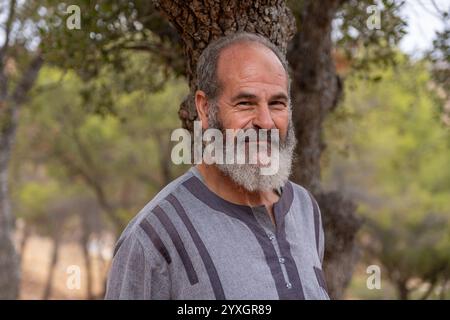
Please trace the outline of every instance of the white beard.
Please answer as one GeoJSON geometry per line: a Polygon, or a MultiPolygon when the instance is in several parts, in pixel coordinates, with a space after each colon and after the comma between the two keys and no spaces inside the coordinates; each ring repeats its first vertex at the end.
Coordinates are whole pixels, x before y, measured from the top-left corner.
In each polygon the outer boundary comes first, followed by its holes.
{"type": "Polygon", "coordinates": [[[283,187],[288,180],[291,172],[294,151],[296,144],[296,140],[294,130],[291,122],[290,121],[285,141],[280,143],[279,148],[278,166],[276,172],[271,175],[265,175],[261,174],[261,165],[257,164],[251,164],[247,163],[243,164],[220,164],[216,163],[217,168],[232,179],[237,184],[241,186],[245,189],[251,192],[260,191],[275,190],[283,187]]]}

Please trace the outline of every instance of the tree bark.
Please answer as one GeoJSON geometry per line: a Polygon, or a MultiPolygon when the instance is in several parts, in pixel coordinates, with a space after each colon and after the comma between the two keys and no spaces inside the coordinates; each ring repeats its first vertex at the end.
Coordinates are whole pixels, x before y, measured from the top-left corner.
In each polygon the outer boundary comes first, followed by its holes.
{"type": "Polygon", "coordinates": [[[410,292],[407,287],[406,282],[401,281],[396,283],[398,284],[396,285],[399,299],[402,300],[408,300],[409,298],[409,294],[410,292]]]}
{"type": "Polygon", "coordinates": [[[0,141],[0,271],[0,299],[17,299],[19,292],[20,273],[19,269],[20,265],[19,258],[16,251],[14,243],[14,236],[13,232],[14,228],[14,220],[12,214],[9,196],[8,184],[9,162],[12,140],[11,136],[3,136],[3,132],[0,141]]]}
{"type": "Polygon", "coordinates": [[[449,279],[445,278],[442,282],[442,284],[440,289],[439,298],[440,300],[444,300],[446,299],[446,295],[448,287],[449,279]]]}
{"type": "Polygon", "coordinates": [[[5,38],[3,46],[0,49],[0,271],[0,299],[16,299],[19,294],[19,283],[20,279],[19,266],[20,262],[14,245],[13,234],[13,220],[10,203],[8,186],[9,162],[13,137],[11,130],[15,131],[11,121],[14,114],[14,108],[8,104],[8,79],[5,68],[7,60],[7,54],[12,26],[14,20],[16,5],[14,0],[9,3],[8,16],[5,26],[5,38]]]}
{"type": "Polygon", "coordinates": [[[43,300],[47,300],[50,298],[52,290],[53,284],[54,273],[58,259],[60,243],[60,236],[58,231],[55,227],[55,229],[52,236],[53,244],[52,252],[50,262],[48,270],[48,274],[45,287],[43,296],[43,300]]]}
{"type": "Polygon", "coordinates": [[[41,58],[38,54],[32,61],[13,92],[8,93],[7,78],[4,68],[4,53],[2,50],[2,61],[0,71],[1,76],[0,105],[0,271],[0,299],[16,299],[19,293],[20,273],[20,263],[13,240],[14,226],[14,219],[10,203],[8,179],[11,154],[15,138],[18,121],[19,108],[25,103],[28,94],[37,77],[39,71],[43,63],[41,58]]]}
{"type": "Polygon", "coordinates": [[[25,224],[23,229],[22,236],[20,242],[19,253],[20,251],[20,262],[22,266],[23,257],[25,256],[25,252],[28,242],[29,239],[31,235],[31,229],[27,222],[25,224]]]}
{"type": "Polygon", "coordinates": [[[171,168],[171,152],[169,147],[166,142],[169,135],[162,132],[156,132],[154,135],[157,141],[159,150],[159,166],[162,173],[162,183],[165,185],[169,184],[173,179],[171,168]]]}
{"type": "Polygon", "coordinates": [[[186,73],[191,91],[180,107],[179,115],[184,128],[193,130],[193,122],[197,116],[192,97],[195,90],[195,66],[202,51],[213,39],[238,31],[254,32],[264,35],[280,48],[287,56],[293,71],[292,95],[293,101],[293,119],[299,144],[296,151],[298,159],[293,171],[293,180],[303,185],[314,193],[321,207],[326,237],[326,248],[324,268],[331,298],[340,298],[351,277],[357,256],[354,238],[360,224],[354,213],[355,206],[336,192],[325,194],[320,191],[320,157],[324,147],[322,139],[322,125],[326,115],[336,107],[342,92],[341,80],[336,74],[332,58],[331,23],[342,1],[335,0],[319,1],[310,0],[304,2],[300,21],[301,25],[296,35],[296,20],[283,0],[233,1],[220,1],[206,0],[198,1],[154,0],[156,7],[169,19],[180,35],[183,43],[186,62],[186,73]],[[289,42],[293,37],[292,43],[288,46],[289,42]]]}
{"type": "Polygon", "coordinates": [[[234,0],[226,1],[202,0],[195,1],[173,0],[153,0],[155,5],[169,20],[181,36],[183,44],[186,63],[186,73],[191,91],[180,107],[179,114],[183,127],[193,131],[193,122],[197,117],[196,109],[193,100],[196,78],[195,70],[198,58],[205,47],[212,41],[221,36],[240,31],[259,33],[267,37],[285,53],[288,42],[295,33],[295,19],[286,5],[284,0],[265,0],[243,1],[234,0]]]}
{"type": "Polygon", "coordinates": [[[320,182],[321,174],[320,159],[325,146],[322,138],[323,122],[328,114],[334,110],[337,106],[342,94],[342,81],[336,73],[334,62],[332,56],[333,43],[331,38],[332,22],[337,11],[344,1],[340,0],[333,0],[319,1],[310,0],[304,1],[299,19],[300,23],[299,30],[289,45],[287,57],[291,67],[293,76],[291,89],[291,93],[294,107],[293,118],[298,143],[296,152],[297,160],[293,169],[293,180],[304,186],[314,194],[320,206],[324,225],[326,242],[325,246],[324,269],[330,297],[335,300],[341,298],[351,278],[358,256],[359,251],[356,245],[355,236],[361,225],[361,221],[355,214],[356,206],[337,192],[323,193],[320,182]]]}
{"type": "Polygon", "coordinates": [[[87,299],[92,300],[94,296],[93,293],[93,286],[92,267],[92,263],[91,258],[89,252],[89,238],[91,234],[91,230],[89,216],[88,218],[84,213],[81,217],[82,231],[80,242],[83,254],[85,265],[87,285],[87,299]]]}

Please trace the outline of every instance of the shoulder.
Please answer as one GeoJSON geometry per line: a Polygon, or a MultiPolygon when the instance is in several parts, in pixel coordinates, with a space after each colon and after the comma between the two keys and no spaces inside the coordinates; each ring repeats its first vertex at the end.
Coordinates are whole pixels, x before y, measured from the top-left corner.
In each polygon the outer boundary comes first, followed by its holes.
{"type": "Polygon", "coordinates": [[[302,212],[305,212],[309,216],[313,216],[316,224],[318,223],[320,225],[322,221],[321,212],[318,202],[314,196],[311,191],[302,186],[291,181],[289,181],[292,188],[293,198],[293,202],[302,209],[302,212]]]}
{"type": "Polygon", "coordinates": [[[177,194],[183,183],[194,175],[190,170],[184,174],[173,181],[163,188],[154,198],[149,201],[129,223],[122,233],[117,242],[115,246],[114,255],[118,250],[119,248],[124,242],[136,240],[144,243],[148,235],[142,227],[148,224],[145,222],[150,220],[149,218],[153,215],[152,212],[156,207],[161,205],[168,196],[172,194],[177,194]]]}
{"type": "Polygon", "coordinates": [[[325,236],[322,221],[322,217],[320,209],[318,203],[312,193],[304,187],[293,182],[290,182],[294,191],[293,192],[296,196],[299,201],[299,204],[305,214],[309,217],[310,225],[311,230],[314,230],[314,239],[316,246],[318,256],[321,262],[323,261],[325,241],[325,236]]]}
{"type": "Polygon", "coordinates": [[[311,192],[304,187],[296,183],[289,180],[289,184],[291,185],[293,191],[294,197],[297,197],[302,203],[306,203],[310,202],[312,206],[314,202],[318,203],[317,202],[311,192]]]}

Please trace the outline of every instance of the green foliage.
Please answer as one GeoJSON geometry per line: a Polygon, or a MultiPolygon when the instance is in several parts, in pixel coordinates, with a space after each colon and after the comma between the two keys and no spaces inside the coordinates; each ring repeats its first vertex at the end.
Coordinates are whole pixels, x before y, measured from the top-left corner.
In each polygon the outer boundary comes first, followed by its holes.
{"type": "MultiPolygon", "coordinates": [[[[360,78],[365,79],[370,75],[370,80],[379,80],[380,74],[374,71],[396,64],[397,47],[400,41],[406,33],[407,22],[401,15],[401,11],[405,1],[401,0],[383,0],[379,1],[367,0],[350,0],[343,3],[338,12],[333,22],[333,30],[332,37],[337,53],[343,55],[350,67],[349,71],[360,78]],[[379,11],[380,21],[380,28],[371,29],[366,25],[369,18],[373,13],[366,10],[370,7],[376,5],[379,11]]],[[[304,7],[304,1],[288,0],[288,4],[296,19],[298,28],[301,28],[302,22],[302,14],[304,7]]]]}
{"type": "Polygon", "coordinates": [[[367,225],[362,237],[367,259],[381,264],[394,285],[408,284],[408,289],[414,289],[410,279],[419,279],[433,283],[450,277],[450,144],[450,131],[441,120],[440,109],[431,86],[432,79],[425,62],[413,63],[400,56],[398,65],[384,71],[380,81],[363,83],[350,79],[347,85],[351,87],[341,108],[327,123],[327,140],[330,146],[323,162],[326,166],[325,177],[327,185],[339,184],[342,189],[361,203],[360,212],[366,217],[367,225]]]}
{"type": "MultiPolygon", "coordinates": [[[[450,23],[448,18],[450,13],[445,12],[443,18],[445,22],[444,28],[441,32],[437,32],[436,36],[433,42],[433,48],[428,54],[429,58],[433,63],[432,73],[435,81],[442,90],[443,92],[442,97],[444,101],[449,99],[450,95],[450,27],[450,23]]],[[[449,115],[450,113],[449,106],[446,111],[449,115]]]]}
{"type": "Polygon", "coordinates": [[[367,76],[367,71],[372,71],[373,79],[379,79],[379,74],[374,74],[373,70],[390,66],[395,63],[397,45],[406,33],[407,22],[401,17],[401,11],[404,1],[392,0],[384,0],[375,2],[370,0],[368,1],[347,1],[340,12],[339,12],[335,22],[336,28],[334,35],[337,48],[345,53],[346,57],[351,63],[352,69],[359,72],[359,76],[367,76]],[[380,19],[380,28],[371,29],[367,26],[367,22],[370,16],[374,12],[368,12],[367,8],[374,5],[378,8],[380,19]]]}
{"type": "Polygon", "coordinates": [[[20,190],[18,191],[17,200],[20,205],[23,209],[18,212],[18,217],[24,217],[28,220],[34,220],[45,214],[51,201],[56,199],[60,195],[59,191],[59,187],[56,181],[52,180],[45,183],[40,183],[35,181],[31,181],[22,185],[20,190]]]}
{"type": "Polygon", "coordinates": [[[169,144],[171,130],[180,126],[177,114],[179,104],[187,91],[187,87],[181,80],[171,79],[158,93],[152,93],[143,86],[129,92],[115,83],[116,75],[113,70],[102,71],[95,81],[103,84],[110,90],[114,105],[114,112],[98,112],[101,96],[95,93],[91,99],[86,99],[81,92],[86,88],[86,84],[74,72],[63,72],[57,68],[46,67],[41,72],[37,88],[28,108],[23,110],[14,157],[14,189],[25,219],[46,214],[44,209],[64,200],[88,197],[95,199],[104,210],[109,210],[125,224],[163,186],[171,179],[179,174],[184,168],[173,167],[169,161],[162,162],[162,157],[170,153],[169,144]],[[167,177],[162,175],[162,165],[166,165],[173,176],[167,177]],[[66,189],[75,189],[71,194],[52,192],[66,189]],[[36,192],[40,184],[44,188],[36,192]],[[35,203],[28,201],[34,197],[35,203]]]}
{"type": "Polygon", "coordinates": [[[151,62],[142,66],[143,75],[152,75],[152,69],[145,70],[146,66],[164,68],[165,75],[169,76],[169,71],[173,74],[184,74],[184,66],[182,52],[178,35],[165,19],[156,11],[150,2],[142,0],[131,1],[125,0],[114,1],[110,0],[98,2],[94,1],[78,0],[68,3],[52,0],[41,0],[42,24],[41,33],[43,41],[42,47],[46,60],[64,69],[74,69],[84,80],[95,78],[105,65],[109,65],[119,74],[126,70],[130,52],[136,51],[146,53],[146,58],[151,62]],[[68,29],[65,24],[68,17],[67,8],[70,4],[79,6],[82,17],[82,24],[79,30],[68,29]]]}

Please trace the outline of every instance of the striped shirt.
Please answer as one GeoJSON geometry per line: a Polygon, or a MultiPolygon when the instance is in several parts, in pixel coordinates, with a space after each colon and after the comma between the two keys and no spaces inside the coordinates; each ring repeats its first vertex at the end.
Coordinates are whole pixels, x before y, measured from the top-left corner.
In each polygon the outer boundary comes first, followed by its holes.
{"type": "Polygon", "coordinates": [[[211,191],[204,182],[196,167],[192,167],[189,171],[168,185],[136,215],[126,228],[117,242],[107,284],[106,299],[233,299],[329,299],[322,271],[322,262],[324,251],[324,238],[319,207],[310,192],[289,180],[282,189],[280,199],[273,206],[275,226],[264,205],[253,207],[231,203],[211,191]]]}

